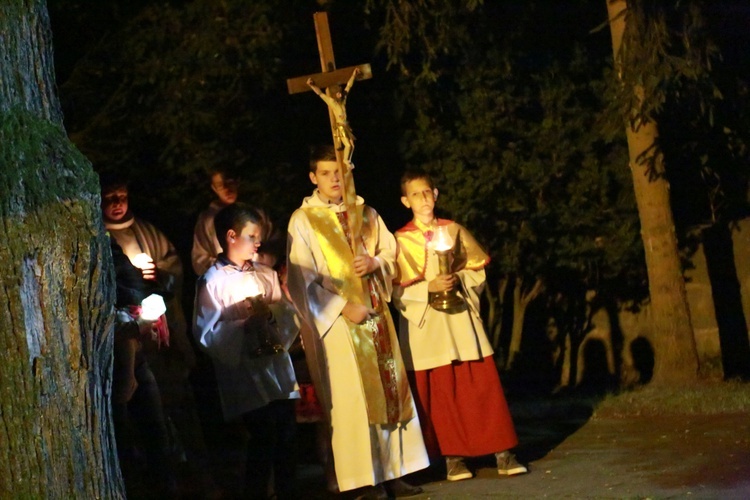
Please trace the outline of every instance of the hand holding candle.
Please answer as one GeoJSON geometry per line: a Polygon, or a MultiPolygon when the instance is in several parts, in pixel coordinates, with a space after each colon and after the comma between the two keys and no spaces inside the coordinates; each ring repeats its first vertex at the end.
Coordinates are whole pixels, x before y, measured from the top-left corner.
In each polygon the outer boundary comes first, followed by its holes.
{"type": "Polygon", "coordinates": [[[137,319],[139,330],[142,335],[151,334],[155,339],[158,334],[158,327],[160,318],[166,313],[166,306],[162,296],[156,294],[152,294],[141,301],[141,312],[137,319]]]}
{"type": "Polygon", "coordinates": [[[133,265],[138,268],[141,269],[144,280],[156,280],[156,268],[152,258],[148,254],[140,253],[130,259],[133,265]]]}
{"type": "Polygon", "coordinates": [[[285,350],[271,335],[273,320],[273,316],[264,299],[265,290],[262,283],[258,278],[255,272],[245,272],[240,283],[242,293],[245,297],[244,301],[249,315],[244,324],[244,328],[249,348],[253,355],[258,357],[277,354],[285,350]]]}
{"type": "Polygon", "coordinates": [[[458,280],[457,276],[454,274],[443,274],[436,277],[428,283],[428,292],[433,293],[437,293],[452,290],[455,286],[458,280]]]}
{"type": "Polygon", "coordinates": [[[249,299],[259,298],[263,296],[265,291],[263,286],[256,276],[255,272],[247,272],[243,274],[241,284],[242,292],[245,297],[249,299]]]}
{"type": "Polygon", "coordinates": [[[251,316],[256,316],[261,318],[265,318],[270,316],[270,310],[267,304],[259,297],[249,297],[245,299],[249,312],[251,316]]]}
{"type": "Polygon", "coordinates": [[[162,296],[155,294],[151,294],[143,300],[141,304],[142,309],[140,317],[147,321],[157,321],[166,311],[166,306],[162,296]]]}
{"type": "Polygon", "coordinates": [[[263,285],[257,277],[255,272],[248,272],[243,274],[241,285],[243,294],[245,297],[245,301],[251,316],[256,316],[263,317],[268,316],[270,312],[268,307],[262,299],[265,291],[263,285]]]}

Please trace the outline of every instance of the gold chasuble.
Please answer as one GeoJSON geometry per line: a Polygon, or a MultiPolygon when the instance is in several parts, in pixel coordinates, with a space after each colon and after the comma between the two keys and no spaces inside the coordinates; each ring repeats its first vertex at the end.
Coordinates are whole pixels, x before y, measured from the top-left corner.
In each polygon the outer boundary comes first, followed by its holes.
{"type": "Polygon", "coordinates": [[[395,233],[399,248],[397,259],[398,273],[396,281],[400,286],[405,287],[425,279],[425,272],[428,252],[431,248],[431,241],[434,235],[435,226],[447,226],[448,231],[454,242],[451,266],[451,272],[454,273],[464,269],[477,270],[484,268],[491,260],[469,232],[460,225],[452,221],[444,219],[435,219],[432,225],[427,225],[418,220],[414,219],[395,233]]]}
{"type": "MultiPolygon", "coordinates": [[[[354,256],[352,252],[346,212],[337,213],[327,207],[304,207],[303,209],[314,231],[329,270],[332,283],[336,293],[348,301],[370,307],[370,301],[377,315],[361,324],[355,324],[342,316],[348,326],[356,356],[365,395],[369,424],[394,424],[411,420],[414,416],[411,395],[404,365],[401,356],[395,328],[384,295],[384,286],[382,272],[378,271],[363,279],[356,276],[353,267],[354,256]]],[[[371,256],[375,255],[377,235],[377,215],[371,208],[360,205],[356,207],[363,221],[361,244],[371,256]]]]}

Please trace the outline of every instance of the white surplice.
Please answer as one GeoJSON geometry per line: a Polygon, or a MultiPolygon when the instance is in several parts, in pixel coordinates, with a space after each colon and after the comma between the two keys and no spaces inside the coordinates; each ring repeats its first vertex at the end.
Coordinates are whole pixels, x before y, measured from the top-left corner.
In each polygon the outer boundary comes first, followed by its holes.
{"type": "MultiPolygon", "coordinates": [[[[284,352],[260,357],[252,355],[259,346],[257,338],[245,332],[245,324],[250,316],[245,300],[246,292],[244,281],[248,271],[231,263],[220,254],[217,260],[199,280],[197,284],[194,318],[194,336],[199,344],[211,357],[215,370],[224,419],[229,421],[246,413],[266,405],[275,400],[298,399],[299,395],[291,359],[287,351],[296,336],[296,330],[284,327],[278,329],[279,338],[272,339],[284,346],[284,352]]],[[[261,282],[263,291],[262,301],[268,304],[281,301],[281,289],[276,272],[261,264],[254,264],[255,278],[261,282]]]]}
{"type": "MultiPolygon", "coordinates": [[[[325,258],[306,213],[299,208],[291,217],[288,229],[289,244],[288,275],[289,290],[296,307],[306,324],[301,331],[309,369],[320,401],[330,419],[332,435],[332,447],[339,490],[345,491],[394,479],[429,466],[416,410],[412,408],[414,417],[409,421],[394,425],[369,425],[365,396],[349,330],[341,313],[347,301],[335,292],[325,258]]],[[[388,284],[394,275],[396,246],[395,239],[378,215],[376,227],[376,256],[388,284]]],[[[327,207],[336,212],[344,211],[344,205],[329,205],[318,198],[317,191],[303,201],[302,207],[327,207]]],[[[364,202],[358,197],[358,205],[364,202]]]]}

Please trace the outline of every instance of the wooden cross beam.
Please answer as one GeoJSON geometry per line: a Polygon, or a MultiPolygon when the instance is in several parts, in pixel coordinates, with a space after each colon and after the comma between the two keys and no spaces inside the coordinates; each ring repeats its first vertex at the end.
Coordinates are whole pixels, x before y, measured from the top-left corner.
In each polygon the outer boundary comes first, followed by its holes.
{"type": "MultiPolygon", "coordinates": [[[[293,94],[312,90],[307,83],[308,79],[312,78],[317,86],[326,89],[326,93],[330,98],[336,93],[338,85],[345,85],[352,76],[354,70],[359,67],[360,73],[355,79],[360,80],[372,78],[372,72],[369,63],[337,70],[336,67],[327,15],[325,12],[316,12],[314,16],[315,27],[322,72],[288,79],[287,84],[289,93],[293,94]]],[[[356,256],[363,251],[362,246],[358,243],[360,240],[362,221],[356,209],[356,195],[351,168],[344,160],[342,151],[337,148],[336,153],[340,178],[343,182],[344,191],[343,198],[346,209],[351,236],[352,248],[356,256]]],[[[337,122],[331,107],[328,106],[333,143],[338,144],[337,122]]]]}
{"type": "Polygon", "coordinates": [[[362,65],[352,66],[327,72],[313,74],[287,79],[287,85],[289,94],[294,94],[311,91],[311,89],[306,83],[309,78],[313,78],[316,84],[322,88],[328,88],[337,85],[345,85],[355,68],[359,68],[361,73],[356,80],[363,80],[372,78],[371,68],[370,64],[360,64],[362,65]]]}

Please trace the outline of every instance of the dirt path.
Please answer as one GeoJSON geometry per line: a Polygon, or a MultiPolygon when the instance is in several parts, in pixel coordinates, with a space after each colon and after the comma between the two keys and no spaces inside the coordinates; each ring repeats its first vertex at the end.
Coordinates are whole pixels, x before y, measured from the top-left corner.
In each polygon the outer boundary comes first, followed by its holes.
{"type": "MultiPolygon", "coordinates": [[[[538,427],[519,426],[519,433],[528,445],[519,448],[519,457],[529,456],[531,473],[511,478],[498,478],[493,468],[480,468],[475,479],[457,483],[443,481],[423,484],[427,498],[685,498],[750,499],[750,415],[730,415],[590,420],[543,456],[535,457],[544,447],[535,449],[535,445],[544,443],[544,436],[538,436],[538,427]]],[[[479,466],[490,467],[489,462],[479,466]]]]}
{"type": "MultiPolygon", "coordinates": [[[[521,445],[518,449],[519,458],[530,465],[530,474],[510,478],[498,476],[490,461],[486,459],[472,462],[478,474],[474,479],[452,483],[428,472],[413,474],[408,480],[422,485],[425,492],[420,498],[683,498],[710,499],[750,499],[750,414],[703,416],[668,416],[656,418],[604,419],[575,418],[567,420],[524,420],[517,422],[521,445]]],[[[321,492],[316,498],[341,498],[346,496],[331,497],[321,492]]]]}

